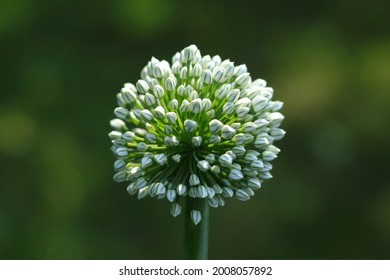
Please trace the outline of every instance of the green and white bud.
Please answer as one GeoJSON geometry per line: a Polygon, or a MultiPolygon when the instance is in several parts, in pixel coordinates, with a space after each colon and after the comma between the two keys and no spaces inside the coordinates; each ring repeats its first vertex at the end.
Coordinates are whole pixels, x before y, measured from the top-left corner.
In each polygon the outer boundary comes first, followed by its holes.
{"type": "Polygon", "coordinates": [[[146,142],[151,143],[155,143],[157,138],[155,134],[150,133],[146,133],[148,134],[145,134],[145,138],[146,142]]]}
{"type": "Polygon", "coordinates": [[[241,189],[239,189],[235,191],[235,196],[238,200],[242,201],[246,201],[250,199],[250,195],[249,197],[248,193],[241,189]]]}
{"type": "Polygon", "coordinates": [[[115,173],[113,177],[113,180],[116,182],[122,182],[126,180],[126,177],[127,175],[125,171],[122,171],[115,173]]]}
{"type": "Polygon", "coordinates": [[[187,193],[187,189],[186,185],[182,184],[180,184],[178,185],[176,190],[178,195],[182,196],[186,194],[187,193]]]}
{"type": "Polygon", "coordinates": [[[209,131],[212,133],[218,133],[223,127],[224,126],[223,123],[216,119],[214,119],[209,122],[209,131]]]}
{"type": "Polygon", "coordinates": [[[206,112],[210,110],[212,103],[210,100],[211,99],[205,98],[201,100],[203,112],[204,111],[206,112]]]}
{"type": "Polygon", "coordinates": [[[168,159],[166,155],[167,154],[162,153],[160,154],[158,154],[154,156],[154,160],[159,166],[160,164],[160,166],[165,164],[165,162],[166,164],[168,159]]]}
{"type": "Polygon", "coordinates": [[[218,160],[221,165],[221,166],[226,167],[230,167],[233,161],[233,159],[230,155],[226,154],[221,155],[218,159],[218,160]]]}
{"type": "Polygon", "coordinates": [[[189,180],[190,186],[196,186],[200,184],[200,181],[198,176],[194,174],[191,174],[189,180]]]}
{"type": "Polygon", "coordinates": [[[209,162],[209,163],[213,163],[215,160],[215,154],[209,153],[211,154],[209,154],[205,156],[205,160],[209,162]]]}
{"type": "Polygon", "coordinates": [[[167,112],[165,116],[169,123],[174,124],[176,122],[177,118],[177,114],[174,112],[167,112]]]}
{"type": "Polygon", "coordinates": [[[141,160],[141,165],[142,169],[145,169],[153,164],[153,159],[149,156],[144,156],[141,160]]]}
{"type": "Polygon", "coordinates": [[[241,171],[237,169],[231,169],[230,173],[229,174],[228,178],[233,181],[237,181],[243,179],[244,177],[241,171]]]}
{"type": "Polygon", "coordinates": [[[245,146],[239,145],[238,145],[234,147],[233,148],[232,150],[234,154],[238,157],[243,156],[245,154],[246,150],[244,147],[245,146]]]}
{"type": "Polygon", "coordinates": [[[148,195],[148,189],[149,189],[147,186],[143,188],[138,190],[138,200],[140,200],[144,198],[148,195]]]}
{"type": "Polygon", "coordinates": [[[181,207],[178,203],[174,203],[174,205],[173,203],[170,209],[170,212],[173,217],[178,217],[176,216],[180,215],[181,211],[181,207]]]}
{"type": "Polygon", "coordinates": [[[256,178],[251,178],[249,179],[248,179],[247,183],[248,187],[254,190],[256,190],[261,188],[261,184],[260,180],[259,180],[256,178]]]}
{"type": "Polygon", "coordinates": [[[251,104],[254,111],[255,112],[257,113],[263,110],[267,104],[268,102],[268,101],[265,97],[261,96],[257,96],[252,100],[251,104]]]}
{"type": "Polygon", "coordinates": [[[148,122],[149,122],[153,119],[153,115],[148,109],[144,109],[142,110],[141,110],[140,114],[143,121],[148,122]]]}
{"type": "Polygon", "coordinates": [[[219,136],[215,134],[211,134],[209,139],[209,143],[212,144],[216,144],[220,142],[221,142],[221,138],[219,136]]]}
{"type": "Polygon", "coordinates": [[[169,101],[168,104],[168,105],[171,109],[172,110],[174,111],[177,110],[178,106],[178,101],[177,99],[173,99],[169,101]]]}
{"type": "Polygon", "coordinates": [[[219,174],[220,172],[221,171],[219,166],[217,165],[213,165],[211,168],[211,172],[215,174],[219,174]]]}
{"type": "Polygon", "coordinates": [[[175,201],[176,197],[176,191],[173,189],[171,189],[167,191],[167,199],[171,202],[175,201]]]}
{"type": "Polygon", "coordinates": [[[123,147],[118,147],[115,152],[116,152],[116,155],[120,157],[125,157],[128,155],[128,151],[127,148],[123,147]]]}
{"type": "Polygon", "coordinates": [[[164,125],[164,132],[167,136],[171,135],[173,130],[172,126],[168,125],[164,125]]]}
{"type": "Polygon", "coordinates": [[[181,159],[181,155],[180,154],[176,154],[172,156],[172,160],[177,163],[179,163],[181,159]]]}
{"type": "Polygon", "coordinates": [[[144,142],[139,142],[137,145],[137,150],[140,151],[144,152],[145,151],[149,148],[148,147],[144,142]]]}
{"type": "Polygon", "coordinates": [[[202,110],[202,103],[200,98],[196,98],[194,99],[189,103],[188,110],[194,112],[192,113],[196,113],[196,114],[201,112],[202,110]]]}
{"type": "Polygon", "coordinates": [[[203,69],[202,70],[202,66],[198,63],[196,63],[191,72],[191,76],[194,77],[200,77],[201,74],[203,69]]]}
{"type": "Polygon", "coordinates": [[[164,84],[166,89],[169,91],[171,91],[175,89],[177,82],[175,77],[173,76],[171,76],[167,78],[164,84]]]}
{"type": "Polygon", "coordinates": [[[208,195],[207,188],[205,186],[201,185],[200,186],[199,185],[197,189],[198,193],[198,197],[202,198],[206,198],[208,195]]]}
{"type": "Polygon", "coordinates": [[[127,127],[124,121],[120,119],[114,118],[116,119],[111,120],[110,122],[110,126],[114,129],[121,131],[123,130],[127,130],[127,127]]]}
{"type": "Polygon", "coordinates": [[[138,80],[136,84],[136,87],[138,91],[139,92],[144,94],[149,91],[149,86],[147,82],[143,80],[138,80]]]}
{"type": "Polygon", "coordinates": [[[223,190],[222,195],[227,198],[233,197],[234,196],[234,192],[231,188],[223,187],[222,190],[223,190]]]}
{"type": "Polygon", "coordinates": [[[156,99],[155,98],[152,94],[148,93],[146,93],[145,96],[145,103],[149,106],[151,106],[155,104],[156,103],[156,99]]]}
{"type": "Polygon", "coordinates": [[[277,156],[277,155],[270,151],[264,151],[262,155],[263,159],[263,160],[267,161],[271,161],[275,159],[277,156]]]}
{"type": "Polygon", "coordinates": [[[114,111],[114,113],[119,119],[126,120],[128,118],[129,114],[129,110],[125,108],[121,107],[117,107],[114,111]]]}
{"type": "Polygon", "coordinates": [[[211,84],[211,83],[213,79],[211,71],[208,69],[207,69],[203,71],[201,75],[201,79],[203,83],[203,84],[207,85],[211,84]]]}
{"type": "Polygon", "coordinates": [[[201,170],[199,171],[205,172],[209,170],[210,169],[210,165],[208,161],[204,160],[202,160],[198,162],[197,165],[197,167],[201,170]]]}
{"type": "Polygon", "coordinates": [[[221,133],[221,137],[224,139],[229,139],[234,136],[234,135],[236,132],[236,130],[228,125],[224,125],[222,128],[221,133]]]}
{"type": "Polygon", "coordinates": [[[226,102],[223,107],[223,114],[226,115],[232,114],[235,110],[235,108],[234,103],[230,102],[226,102]]]}

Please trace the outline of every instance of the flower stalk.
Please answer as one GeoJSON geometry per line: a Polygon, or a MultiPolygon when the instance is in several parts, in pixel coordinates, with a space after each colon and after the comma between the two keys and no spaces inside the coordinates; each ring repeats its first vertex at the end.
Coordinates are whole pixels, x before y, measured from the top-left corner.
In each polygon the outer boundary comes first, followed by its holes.
{"type": "Polygon", "coordinates": [[[207,201],[204,199],[192,198],[188,196],[186,203],[185,238],[184,240],[185,244],[186,255],[186,259],[195,260],[204,260],[208,259],[208,243],[209,221],[209,207],[207,201]],[[200,212],[202,219],[196,226],[192,220],[192,211],[195,209],[200,212]]]}

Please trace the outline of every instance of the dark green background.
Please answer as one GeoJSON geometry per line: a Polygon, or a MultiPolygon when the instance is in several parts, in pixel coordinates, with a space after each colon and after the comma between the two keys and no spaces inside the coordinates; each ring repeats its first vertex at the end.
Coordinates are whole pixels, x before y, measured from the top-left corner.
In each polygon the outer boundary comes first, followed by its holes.
{"type": "Polygon", "coordinates": [[[253,77],[265,78],[275,90],[275,98],[284,102],[286,137],[277,144],[283,150],[274,164],[273,179],[269,180],[250,202],[244,203],[230,199],[224,208],[212,209],[210,231],[210,259],[388,259],[390,255],[390,187],[389,165],[390,147],[390,22],[388,1],[222,1],[139,0],[91,1],[0,0],[0,259],[175,259],[183,257],[183,216],[173,220],[169,213],[169,202],[152,199],[140,201],[126,193],[126,185],[112,182],[114,158],[109,148],[109,124],[116,102],[115,96],[124,82],[136,82],[142,68],[152,56],[168,60],[175,52],[192,43],[196,44],[203,54],[218,54],[239,64],[246,63],[253,77]]]}

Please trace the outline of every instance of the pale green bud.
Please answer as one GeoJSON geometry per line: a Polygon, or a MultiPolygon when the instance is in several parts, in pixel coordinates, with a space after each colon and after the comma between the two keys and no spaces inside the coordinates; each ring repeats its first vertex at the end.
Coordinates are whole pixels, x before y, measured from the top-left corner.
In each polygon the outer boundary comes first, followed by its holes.
{"type": "Polygon", "coordinates": [[[260,153],[254,150],[249,150],[247,152],[246,151],[245,160],[250,162],[258,159],[258,157],[260,154],[260,153]]]}
{"type": "Polygon", "coordinates": [[[191,187],[188,192],[188,195],[193,198],[197,198],[198,196],[198,192],[196,187],[191,187]]]}
{"type": "Polygon", "coordinates": [[[177,94],[180,96],[185,96],[185,94],[186,94],[184,85],[179,85],[179,87],[177,89],[177,94]]]}
{"type": "Polygon", "coordinates": [[[111,141],[115,147],[126,146],[127,142],[123,139],[115,139],[111,141]]]}
{"type": "Polygon", "coordinates": [[[141,160],[141,165],[142,169],[144,169],[152,165],[153,163],[153,161],[151,157],[149,156],[144,156],[141,160]]]}
{"type": "Polygon", "coordinates": [[[281,110],[283,106],[283,102],[278,101],[274,101],[270,103],[272,104],[271,111],[275,112],[281,110]]]}
{"type": "Polygon", "coordinates": [[[188,100],[184,99],[186,100],[183,100],[181,105],[180,107],[180,111],[183,112],[183,113],[188,111],[188,108],[189,104],[188,100]]]}
{"type": "Polygon", "coordinates": [[[223,187],[223,190],[222,195],[227,198],[233,197],[234,195],[234,193],[232,189],[231,188],[223,187]]]}
{"type": "Polygon", "coordinates": [[[245,146],[239,145],[238,145],[234,147],[233,148],[232,150],[235,155],[239,157],[244,155],[246,151],[247,150],[243,147],[245,146]]]}
{"type": "Polygon", "coordinates": [[[214,68],[214,70],[215,70],[213,74],[214,74],[214,77],[213,78],[216,82],[221,83],[224,81],[224,69],[222,68],[214,68]]]}
{"type": "Polygon", "coordinates": [[[126,180],[126,173],[125,171],[121,171],[116,173],[115,173],[113,177],[113,180],[116,182],[122,182],[126,180]]]}
{"type": "Polygon", "coordinates": [[[211,168],[211,172],[215,174],[219,174],[220,172],[220,167],[217,165],[213,165],[211,168]]]}
{"type": "Polygon", "coordinates": [[[260,180],[259,180],[256,178],[250,178],[247,182],[248,187],[253,189],[256,190],[261,188],[261,184],[260,180]]]}
{"type": "Polygon", "coordinates": [[[217,198],[212,197],[214,198],[209,199],[208,201],[208,205],[213,208],[217,208],[219,204],[218,203],[216,199],[217,198]]]}
{"type": "Polygon", "coordinates": [[[143,188],[138,190],[138,200],[140,200],[144,198],[148,195],[148,188],[147,186],[143,188]]]}
{"type": "Polygon", "coordinates": [[[260,173],[259,176],[259,178],[264,179],[262,180],[267,180],[272,178],[273,177],[270,172],[263,172],[265,173],[260,173]]]}
{"type": "Polygon", "coordinates": [[[156,184],[156,195],[162,195],[166,193],[166,187],[163,185],[165,184],[163,184],[159,182],[159,183],[156,184]]]}
{"type": "Polygon", "coordinates": [[[122,133],[118,131],[111,131],[108,135],[110,139],[118,139],[122,138],[122,133]]]}
{"type": "Polygon", "coordinates": [[[126,88],[123,88],[121,92],[123,100],[127,103],[131,104],[132,103],[137,99],[137,95],[130,89],[126,88]]]}
{"type": "Polygon", "coordinates": [[[262,148],[267,145],[269,144],[269,140],[265,137],[257,137],[254,143],[255,147],[258,148],[262,148]]]}
{"type": "Polygon", "coordinates": [[[178,101],[177,99],[173,99],[168,102],[168,105],[172,110],[176,110],[178,107],[178,101]]]}
{"type": "Polygon", "coordinates": [[[271,128],[270,133],[270,134],[275,140],[279,140],[283,138],[286,133],[283,129],[277,128],[271,128]]]}
{"type": "Polygon", "coordinates": [[[181,80],[185,80],[187,79],[187,75],[188,71],[186,66],[185,66],[181,68],[179,76],[181,80]]]}
{"type": "Polygon", "coordinates": [[[198,195],[198,197],[202,198],[206,198],[208,195],[206,187],[202,185],[200,185],[200,187],[199,185],[197,189],[198,195]]]}
{"type": "Polygon", "coordinates": [[[206,114],[207,118],[211,119],[215,117],[215,113],[214,109],[209,110],[206,114]]]}
{"type": "Polygon", "coordinates": [[[152,94],[148,93],[146,93],[145,96],[145,103],[149,106],[151,106],[155,104],[156,102],[155,98],[152,94]]]}
{"type": "Polygon", "coordinates": [[[193,44],[189,46],[184,49],[184,57],[183,57],[185,61],[190,61],[194,58],[195,54],[198,49],[197,49],[196,45],[193,44]]]}
{"type": "Polygon", "coordinates": [[[256,124],[252,122],[246,122],[243,126],[244,132],[249,133],[253,131],[257,128],[256,124]]]}
{"type": "Polygon", "coordinates": [[[251,104],[254,111],[255,112],[257,113],[264,109],[268,102],[268,101],[265,97],[261,96],[257,96],[252,100],[251,104]]]}
{"type": "Polygon", "coordinates": [[[127,128],[127,127],[124,121],[120,119],[114,118],[116,119],[114,119],[110,121],[110,125],[113,129],[118,130],[126,130],[127,128]]]}
{"type": "Polygon", "coordinates": [[[206,156],[205,157],[205,161],[206,159],[209,163],[213,163],[215,160],[215,155],[211,153],[209,154],[206,156]]]}
{"type": "Polygon", "coordinates": [[[145,140],[149,143],[154,143],[156,142],[156,138],[157,138],[155,134],[150,133],[146,133],[148,134],[145,134],[145,140]]]}
{"type": "Polygon", "coordinates": [[[191,91],[188,95],[189,100],[191,101],[197,99],[199,96],[196,90],[192,90],[194,91],[191,91]]]}
{"type": "Polygon", "coordinates": [[[121,169],[122,168],[126,165],[126,162],[124,160],[120,159],[119,159],[115,161],[114,164],[114,169],[117,170],[121,169]]]}
{"type": "Polygon", "coordinates": [[[263,159],[263,160],[267,161],[271,161],[275,159],[277,156],[277,155],[270,151],[264,151],[262,155],[263,159]]]}
{"type": "Polygon", "coordinates": [[[201,75],[202,71],[203,70],[201,65],[198,63],[196,63],[191,72],[191,76],[194,77],[199,77],[201,75]]]}
{"type": "Polygon", "coordinates": [[[243,65],[236,66],[234,70],[234,74],[235,76],[239,76],[247,72],[247,68],[245,64],[241,64],[243,65]]]}
{"type": "Polygon", "coordinates": [[[260,160],[256,159],[252,161],[251,162],[250,167],[253,169],[260,171],[264,166],[263,162],[260,160]]]}
{"type": "Polygon", "coordinates": [[[228,115],[233,113],[235,109],[234,103],[230,102],[226,102],[223,107],[223,113],[224,115],[228,115]]]}
{"type": "Polygon", "coordinates": [[[168,125],[164,125],[164,133],[167,135],[171,135],[171,134],[173,130],[172,126],[168,125]]]}
{"type": "Polygon", "coordinates": [[[227,95],[227,99],[229,102],[233,102],[233,103],[238,101],[240,92],[238,89],[232,89],[227,95]]]}
{"type": "Polygon", "coordinates": [[[246,87],[247,85],[251,83],[251,78],[249,73],[244,73],[240,75],[235,79],[236,83],[242,87],[246,87]]]}
{"type": "Polygon", "coordinates": [[[210,110],[212,103],[210,99],[206,98],[205,98],[201,100],[203,111],[207,112],[208,111],[210,110]]]}
{"type": "Polygon", "coordinates": [[[180,62],[174,62],[172,65],[171,70],[172,68],[172,73],[175,75],[179,75],[181,69],[181,65],[182,66],[180,62]]]}
{"type": "Polygon", "coordinates": [[[140,189],[145,187],[147,185],[147,181],[142,177],[138,179],[137,178],[137,182],[136,180],[134,187],[137,189],[140,189]]]}
{"type": "Polygon", "coordinates": [[[209,198],[213,198],[215,196],[215,192],[212,188],[208,187],[206,188],[207,190],[207,195],[209,198]]]}
{"type": "Polygon", "coordinates": [[[231,169],[231,170],[228,177],[230,180],[237,181],[243,179],[244,177],[241,171],[237,169],[231,169]]]}
{"type": "Polygon", "coordinates": [[[173,135],[171,138],[171,144],[170,142],[171,146],[178,146],[179,145],[179,141],[176,136],[173,135]]]}
{"type": "Polygon", "coordinates": [[[217,89],[215,93],[215,97],[219,100],[221,100],[225,98],[229,92],[231,88],[230,84],[225,84],[223,85],[219,88],[217,89]]]}

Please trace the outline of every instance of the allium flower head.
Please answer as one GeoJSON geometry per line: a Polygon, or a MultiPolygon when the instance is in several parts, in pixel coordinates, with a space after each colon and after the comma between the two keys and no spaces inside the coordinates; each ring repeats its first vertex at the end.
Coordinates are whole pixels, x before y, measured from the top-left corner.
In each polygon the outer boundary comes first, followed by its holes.
{"type": "MultiPolygon", "coordinates": [[[[207,55],[203,56],[194,44],[173,55],[172,64],[153,57],[141,71],[141,78],[135,84],[126,83],[117,95],[118,106],[114,111],[116,118],[110,122],[114,130],[109,134],[116,159],[114,166],[115,171],[114,180],[118,182],[128,181],[128,193],[138,195],[139,199],[149,196],[160,199],[165,198],[172,203],[170,211],[174,217],[180,214],[184,196],[207,200],[210,207],[224,206],[226,198],[234,197],[242,201],[248,201],[261,186],[264,180],[271,178],[272,160],[276,158],[280,150],[272,144],[284,136],[285,132],[280,126],[284,117],[279,111],[283,104],[278,101],[272,101],[273,89],[262,79],[253,80],[245,65],[236,66],[229,60],[223,60],[217,55],[213,57],[207,55]]],[[[201,219],[201,212],[194,208],[190,217],[196,225],[201,219]]]]}

